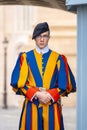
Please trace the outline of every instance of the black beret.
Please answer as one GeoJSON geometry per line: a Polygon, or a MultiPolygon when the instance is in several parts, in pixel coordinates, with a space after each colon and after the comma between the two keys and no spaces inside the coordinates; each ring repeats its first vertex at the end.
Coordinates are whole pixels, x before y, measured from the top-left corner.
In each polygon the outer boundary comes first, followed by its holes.
{"type": "Polygon", "coordinates": [[[47,32],[45,31],[50,31],[49,28],[49,26],[47,22],[45,22],[37,24],[35,28],[34,29],[32,37],[32,39],[34,39],[42,33],[47,32]]]}

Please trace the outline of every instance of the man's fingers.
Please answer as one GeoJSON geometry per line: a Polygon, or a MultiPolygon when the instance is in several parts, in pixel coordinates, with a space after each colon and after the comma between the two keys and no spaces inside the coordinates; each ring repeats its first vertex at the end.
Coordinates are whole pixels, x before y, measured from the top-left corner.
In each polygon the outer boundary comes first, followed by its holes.
{"type": "Polygon", "coordinates": [[[47,104],[49,102],[50,102],[51,99],[48,95],[47,97],[43,97],[38,100],[41,102],[47,104]]]}

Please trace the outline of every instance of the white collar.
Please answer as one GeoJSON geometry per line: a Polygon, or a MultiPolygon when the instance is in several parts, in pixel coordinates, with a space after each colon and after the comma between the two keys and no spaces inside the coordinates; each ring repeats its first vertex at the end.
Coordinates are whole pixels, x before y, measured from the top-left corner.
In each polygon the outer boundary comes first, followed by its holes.
{"type": "Polygon", "coordinates": [[[48,44],[45,48],[41,49],[36,45],[36,47],[35,47],[37,52],[43,54],[47,53],[49,50],[48,44]]]}

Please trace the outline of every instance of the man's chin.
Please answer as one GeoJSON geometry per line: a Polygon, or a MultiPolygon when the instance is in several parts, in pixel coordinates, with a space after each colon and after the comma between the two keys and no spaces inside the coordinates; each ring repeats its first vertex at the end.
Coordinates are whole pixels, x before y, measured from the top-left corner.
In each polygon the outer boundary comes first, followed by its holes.
{"type": "Polygon", "coordinates": [[[39,48],[42,49],[45,47],[44,45],[40,45],[39,48]]]}

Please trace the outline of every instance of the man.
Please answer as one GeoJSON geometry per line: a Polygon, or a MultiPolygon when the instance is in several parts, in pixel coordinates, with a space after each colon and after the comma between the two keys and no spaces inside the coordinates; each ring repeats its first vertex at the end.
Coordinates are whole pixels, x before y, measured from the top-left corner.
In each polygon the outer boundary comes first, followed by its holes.
{"type": "Polygon", "coordinates": [[[11,81],[11,85],[16,94],[24,95],[25,98],[23,107],[20,120],[19,130],[64,130],[63,120],[62,116],[61,97],[62,96],[66,96],[71,92],[75,92],[76,90],[76,86],[74,77],[68,64],[67,61],[66,57],[55,52],[49,49],[48,44],[48,42],[50,38],[50,30],[47,22],[43,22],[36,25],[35,30],[34,28],[32,39],[34,39],[36,45],[35,49],[25,53],[20,53],[16,64],[12,74],[11,81]]]}

